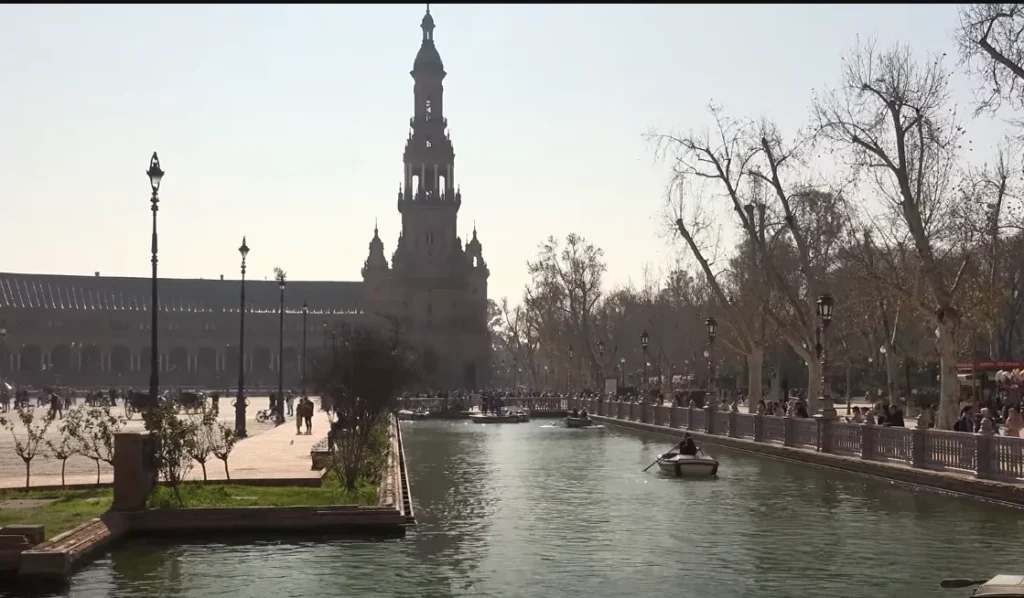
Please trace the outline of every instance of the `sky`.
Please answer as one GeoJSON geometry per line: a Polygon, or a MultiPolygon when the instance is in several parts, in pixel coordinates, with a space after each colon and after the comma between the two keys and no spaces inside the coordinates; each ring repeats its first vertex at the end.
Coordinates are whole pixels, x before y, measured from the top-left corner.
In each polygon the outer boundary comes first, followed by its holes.
{"type": "MultiPolygon", "coordinates": [[[[421,38],[422,5],[4,5],[0,7],[0,215],[4,250],[0,271],[148,277],[150,265],[149,157],[157,150],[164,170],[159,216],[160,276],[184,278],[238,278],[241,236],[248,236],[250,277],[270,279],[277,265],[293,280],[357,280],[377,221],[389,261],[401,226],[396,199],[413,100],[410,72],[421,38]]],[[[714,100],[732,116],[770,116],[787,132],[807,121],[812,91],[837,84],[841,57],[861,35],[883,43],[906,42],[919,52],[948,52],[946,66],[957,66],[951,35],[958,21],[955,5],[433,5],[435,40],[446,69],[444,108],[456,154],[456,182],[462,189],[459,229],[465,243],[475,223],[490,270],[489,297],[517,301],[528,278],[526,264],[546,237],[579,233],[605,251],[608,286],[642,282],[644,266],[663,272],[678,256],[663,231],[661,212],[670,170],[642,137],[646,131],[699,130],[709,125],[708,102],[714,100]]],[[[996,143],[1001,125],[987,121],[967,127],[977,147],[996,143]]],[[[955,99],[968,107],[971,81],[954,77],[955,99]]]]}

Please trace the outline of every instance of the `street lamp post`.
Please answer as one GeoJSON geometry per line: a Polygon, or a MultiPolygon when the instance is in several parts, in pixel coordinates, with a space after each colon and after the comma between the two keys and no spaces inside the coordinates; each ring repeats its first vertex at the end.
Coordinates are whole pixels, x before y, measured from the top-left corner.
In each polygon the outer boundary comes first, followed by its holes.
{"type": "Polygon", "coordinates": [[[238,438],[245,438],[247,434],[246,429],[246,404],[244,375],[245,369],[245,351],[244,339],[246,306],[245,301],[245,285],[246,259],[249,249],[244,236],[242,244],[238,249],[241,256],[240,313],[238,389],[235,404],[235,433],[238,438]]]}
{"type": "Polygon", "coordinates": [[[599,371],[600,379],[598,382],[599,388],[599,392],[603,393],[604,377],[604,372],[603,357],[605,349],[605,344],[603,340],[598,340],[597,347],[599,355],[599,371]]]}
{"type": "Polygon", "coordinates": [[[573,358],[573,347],[570,345],[568,348],[568,356],[569,360],[567,376],[567,393],[572,393],[572,380],[573,358]]]}
{"type": "Polygon", "coordinates": [[[647,331],[643,330],[640,337],[642,349],[642,368],[641,391],[646,388],[647,379],[646,372],[647,374],[648,351],[649,337],[647,331]]]}
{"type": "Polygon", "coordinates": [[[708,363],[709,391],[715,390],[716,385],[715,381],[713,355],[713,343],[717,334],[717,321],[712,317],[708,317],[705,322],[708,335],[708,348],[705,353],[708,363]]]}
{"type": "Polygon", "coordinates": [[[328,324],[326,320],[322,322],[323,338],[323,348],[326,353],[327,347],[327,342],[328,324]]]}
{"type": "Polygon", "coordinates": [[[152,234],[151,243],[152,283],[151,312],[151,367],[149,389],[149,395],[150,405],[156,405],[159,386],[158,316],[159,308],[157,275],[158,259],[157,216],[159,199],[158,193],[164,172],[161,168],[157,154],[155,151],[152,156],[149,168],[146,173],[150,180],[151,188],[152,234]]]}
{"type": "Polygon", "coordinates": [[[285,310],[284,305],[284,293],[286,285],[285,274],[282,270],[277,272],[277,280],[280,291],[279,318],[279,342],[278,365],[278,396],[276,408],[277,412],[277,420],[279,424],[284,421],[283,369],[283,342],[284,314],[285,310]]]}
{"type": "Polygon", "coordinates": [[[819,297],[816,304],[818,316],[821,322],[816,331],[816,352],[821,368],[821,396],[819,400],[820,406],[818,415],[828,418],[836,418],[837,414],[832,403],[832,399],[829,393],[825,375],[827,330],[833,318],[834,300],[831,294],[827,293],[819,297]]]}
{"type": "Polygon", "coordinates": [[[306,356],[307,340],[307,327],[308,303],[304,301],[302,308],[302,322],[303,330],[302,341],[301,386],[303,394],[305,393],[306,373],[306,368],[307,360],[306,356]]]}

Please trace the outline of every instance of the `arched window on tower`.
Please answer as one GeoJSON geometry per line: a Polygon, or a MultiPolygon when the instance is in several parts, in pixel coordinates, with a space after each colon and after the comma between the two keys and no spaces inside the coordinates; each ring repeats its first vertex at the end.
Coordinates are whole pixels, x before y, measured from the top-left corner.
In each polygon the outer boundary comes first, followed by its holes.
{"type": "Polygon", "coordinates": [[[427,97],[425,101],[425,120],[429,122],[432,117],[432,105],[431,98],[427,97]]]}
{"type": "Polygon", "coordinates": [[[431,148],[432,146],[432,141],[428,138],[426,138],[425,143],[425,147],[427,148],[431,148]]]}

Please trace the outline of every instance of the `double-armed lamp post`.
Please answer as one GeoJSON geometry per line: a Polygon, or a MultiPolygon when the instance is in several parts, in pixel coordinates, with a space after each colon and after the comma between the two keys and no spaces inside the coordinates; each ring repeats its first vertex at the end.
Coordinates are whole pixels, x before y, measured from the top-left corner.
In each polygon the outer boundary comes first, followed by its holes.
{"type": "Polygon", "coordinates": [[[306,354],[307,344],[307,318],[309,309],[307,301],[304,301],[302,308],[302,324],[303,328],[302,343],[301,372],[301,388],[304,395],[305,393],[307,359],[306,354]]]}

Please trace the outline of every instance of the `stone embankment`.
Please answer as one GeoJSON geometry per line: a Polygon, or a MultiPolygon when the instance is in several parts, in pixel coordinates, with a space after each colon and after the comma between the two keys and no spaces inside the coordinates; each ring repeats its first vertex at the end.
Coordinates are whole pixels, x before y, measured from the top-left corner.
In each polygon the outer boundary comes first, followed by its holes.
{"type": "Polygon", "coordinates": [[[586,410],[597,420],[608,425],[680,439],[687,432],[702,442],[760,454],[889,479],[899,482],[991,500],[1024,506],[1024,439],[985,433],[974,434],[937,430],[924,430],[849,423],[836,418],[792,418],[714,410],[709,408],[679,407],[610,401],[573,399],[573,407],[586,410]]]}

